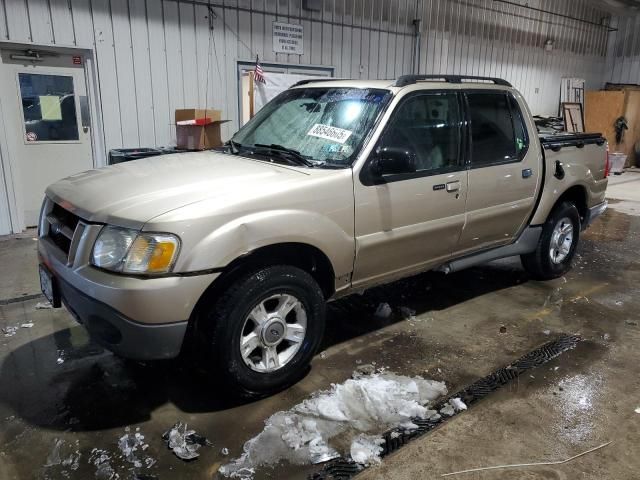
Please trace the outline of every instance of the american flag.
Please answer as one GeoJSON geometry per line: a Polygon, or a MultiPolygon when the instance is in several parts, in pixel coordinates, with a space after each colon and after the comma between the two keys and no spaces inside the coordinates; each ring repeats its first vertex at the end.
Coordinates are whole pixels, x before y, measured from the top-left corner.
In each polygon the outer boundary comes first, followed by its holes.
{"type": "Polygon", "coordinates": [[[254,70],[254,78],[256,82],[260,82],[261,83],[266,84],[266,80],[264,76],[264,72],[259,62],[259,59],[257,55],[256,60],[256,64],[254,70]]]}

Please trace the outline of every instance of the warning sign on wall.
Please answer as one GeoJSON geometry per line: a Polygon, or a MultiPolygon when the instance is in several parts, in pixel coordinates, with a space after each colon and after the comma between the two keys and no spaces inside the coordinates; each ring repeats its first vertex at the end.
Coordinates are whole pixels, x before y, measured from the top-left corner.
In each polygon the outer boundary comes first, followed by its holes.
{"type": "Polygon", "coordinates": [[[303,26],[300,25],[276,22],[273,22],[273,51],[276,53],[282,53],[302,55],[304,53],[303,38],[303,26]]]}

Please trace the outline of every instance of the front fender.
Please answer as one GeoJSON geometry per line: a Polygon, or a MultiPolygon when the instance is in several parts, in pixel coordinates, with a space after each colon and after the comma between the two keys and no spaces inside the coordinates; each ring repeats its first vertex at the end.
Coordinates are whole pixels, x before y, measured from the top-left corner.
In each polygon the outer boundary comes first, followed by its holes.
{"type": "Polygon", "coordinates": [[[352,269],[355,244],[353,236],[331,219],[318,213],[291,209],[282,209],[249,214],[232,220],[219,226],[181,253],[176,271],[198,271],[224,267],[239,257],[261,247],[282,243],[303,243],[317,248],[329,258],[337,277],[350,273],[352,269]]]}

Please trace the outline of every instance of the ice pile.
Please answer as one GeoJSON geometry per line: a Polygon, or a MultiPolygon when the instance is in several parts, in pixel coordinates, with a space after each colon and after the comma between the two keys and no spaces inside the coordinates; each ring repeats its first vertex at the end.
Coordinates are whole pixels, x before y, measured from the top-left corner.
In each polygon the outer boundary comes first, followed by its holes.
{"type": "MultiPolygon", "coordinates": [[[[234,478],[251,478],[257,466],[272,465],[284,460],[294,464],[319,463],[339,456],[338,452],[329,444],[329,440],[339,434],[349,431],[360,433],[379,433],[391,427],[401,426],[406,429],[416,428],[410,418],[431,418],[439,414],[429,408],[429,403],[447,393],[445,383],[416,377],[401,376],[390,373],[376,373],[351,379],[341,384],[334,384],[330,390],[321,392],[286,411],[277,412],[265,421],[265,427],[262,432],[245,443],[243,455],[220,468],[220,474],[234,478]]],[[[351,453],[366,463],[375,463],[381,451],[373,436],[356,436],[352,443],[351,453]]]]}
{"type": "Polygon", "coordinates": [[[380,456],[383,450],[384,439],[382,437],[364,434],[360,434],[352,440],[350,451],[350,456],[356,463],[367,466],[380,463],[381,461],[380,456]]]}
{"type": "Polygon", "coordinates": [[[143,462],[146,467],[149,468],[157,462],[152,458],[146,455],[142,461],[138,455],[146,450],[149,446],[144,440],[145,436],[138,430],[134,433],[129,433],[129,426],[125,430],[126,434],[119,438],[118,445],[122,457],[128,462],[139,468],[143,466],[143,462]]]}
{"type": "Polygon", "coordinates": [[[467,406],[460,398],[456,397],[457,398],[450,399],[440,410],[440,414],[448,416],[453,416],[457,412],[459,412],[463,410],[467,410],[467,406]]]}
{"type": "Polygon", "coordinates": [[[380,318],[385,319],[391,316],[392,314],[392,309],[388,303],[380,303],[377,308],[374,314],[374,316],[380,318]]]}
{"type": "MultiPolygon", "coordinates": [[[[52,449],[48,456],[44,467],[47,468],[60,465],[63,468],[68,468],[73,471],[77,470],[79,467],[79,461],[81,457],[81,454],[79,450],[79,441],[75,441],[75,451],[71,452],[68,447],[65,446],[65,440],[56,438],[52,449]]],[[[63,470],[61,474],[68,473],[63,470]]]]}
{"type": "Polygon", "coordinates": [[[111,465],[111,458],[108,452],[105,450],[93,448],[90,454],[89,463],[94,465],[96,467],[95,478],[98,480],[114,480],[120,478],[111,465]]]}

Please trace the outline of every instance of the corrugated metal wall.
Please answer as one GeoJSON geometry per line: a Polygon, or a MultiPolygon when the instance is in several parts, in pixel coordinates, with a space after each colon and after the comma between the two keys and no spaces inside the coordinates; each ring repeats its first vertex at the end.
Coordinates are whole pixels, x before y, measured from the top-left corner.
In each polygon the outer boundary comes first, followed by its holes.
{"type": "Polygon", "coordinates": [[[557,115],[561,77],[585,77],[588,88],[600,88],[605,64],[608,30],[602,23],[610,16],[580,0],[528,0],[525,7],[516,5],[525,3],[493,0],[421,0],[424,28],[421,57],[421,70],[431,74],[439,72],[501,77],[511,82],[525,96],[534,114],[557,115]],[[553,41],[553,49],[547,52],[543,46],[547,40],[553,41]],[[554,15],[542,11],[553,11],[554,15]]]}
{"type": "Polygon", "coordinates": [[[640,84],[640,15],[631,15],[623,18],[617,17],[612,20],[612,24],[619,29],[615,32],[612,32],[609,41],[609,49],[604,78],[604,82],[640,84]]]}
{"type": "Polygon", "coordinates": [[[558,12],[559,17],[497,0],[322,0],[322,11],[312,12],[302,8],[303,0],[223,0],[211,1],[143,0],[0,0],[0,38],[13,41],[76,46],[95,48],[99,74],[106,147],[167,145],[173,138],[172,120],[174,108],[206,105],[222,109],[233,122],[227,128],[227,134],[238,125],[236,60],[252,60],[257,53],[263,61],[335,66],[337,76],[360,78],[391,78],[411,71],[414,59],[414,18],[422,19],[420,71],[499,76],[511,81],[527,98],[536,114],[555,114],[561,76],[585,77],[590,88],[600,87],[604,68],[607,36],[605,28],[595,25],[606,15],[578,0],[529,0],[528,6],[558,12]],[[276,20],[304,25],[304,56],[272,53],[271,23],[276,20]],[[554,40],[554,51],[545,53],[543,46],[546,39],[554,40]],[[567,17],[579,17],[585,21],[572,20],[567,17]]]}

